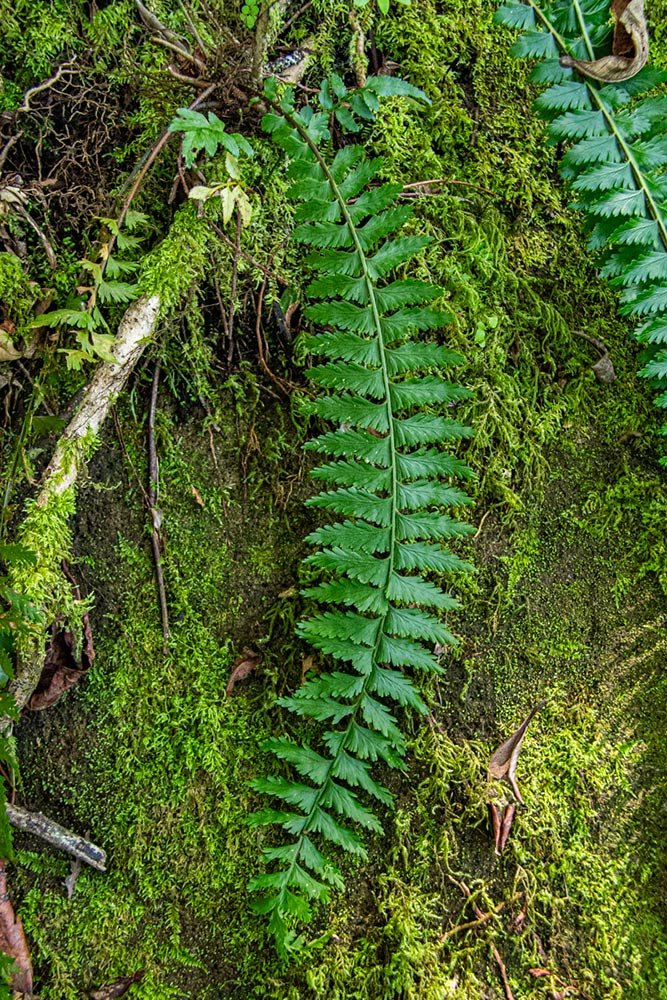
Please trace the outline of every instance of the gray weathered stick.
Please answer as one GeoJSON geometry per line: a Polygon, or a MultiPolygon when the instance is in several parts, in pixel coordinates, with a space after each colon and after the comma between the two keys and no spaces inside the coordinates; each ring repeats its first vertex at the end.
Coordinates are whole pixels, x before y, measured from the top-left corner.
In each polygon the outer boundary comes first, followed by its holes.
{"type": "Polygon", "coordinates": [[[6,812],[10,824],[16,828],[39,837],[53,846],[66,852],[97,870],[102,872],[106,871],[106,853],[100,848],[63,827],[59,824],[40,813],[32,813],[20,807],[6,803],[6,812]]]}
{"type": "MultiPolygon", "coordinates": [[[[104,363],[98,366],[77,410],[62,435],[42,479],[42,485],[35,504],[37,509],[44,508],[52,498],[62,495],[75,484],[80,471],[85,466],[90,453],[90,441],[99,431],[113,403],[120,393],[154,332],[158,319],[160,303],[159,295],[138,299],[127,309],[119,325],[113,350],[115,363],[104,363]]],[[[8,688],[19,710],[25,706],[39,681],[44,660],[45,637],[41,637],[19,652],[17,671],[8,688]]],[[[0,730],[6,730],[11,723],[5,716],[0,722],[0,730]]],[[[34,572],[41,572],[39,564],[34,572]]]]}

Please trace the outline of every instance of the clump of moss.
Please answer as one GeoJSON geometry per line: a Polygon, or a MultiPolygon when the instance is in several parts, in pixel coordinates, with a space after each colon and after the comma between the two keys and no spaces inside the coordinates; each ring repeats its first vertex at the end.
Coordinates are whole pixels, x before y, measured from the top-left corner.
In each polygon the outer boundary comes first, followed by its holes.
{"type": "Polygon", "coordinates": [[[8,336],[11,341],[17,341],[25,334],[28,323],[32,315],[32,309],[37,296],[35,287],[29,280],[24,272],[20,261],[13,253],[0,253],[0,311],[3,321],[8,321],[3,324],[3,336],[8,336]]]}

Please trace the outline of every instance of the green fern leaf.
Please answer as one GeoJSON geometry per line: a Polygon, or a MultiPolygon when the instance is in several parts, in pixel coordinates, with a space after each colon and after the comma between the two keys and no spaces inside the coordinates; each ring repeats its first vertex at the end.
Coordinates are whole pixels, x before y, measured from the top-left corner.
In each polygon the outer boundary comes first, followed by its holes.
{"type": "Polygon", "coordinates": [[[331,885],[340,885],[340,874],[325,852],[327,843],[365,858],[363,843],[349,824],[379,835],[382,822],[360,795],[388,807],[393,796],[371,776],[370,763],[381,759],[395,768],[405,752],[405,741],[388,703],[422,713],[428,711],[410,673],[442,670],[431,645],[456,643],[441,617],[458,608],[458,602],[427,575],[466,572],[471,567],[441,545],[444,540],[463,537],[471,530],[451,515],[470,503],[455,481],[471,477],[468,468],[442,446],[468,436],[469,428],[433,410],[455,405],[471,394],[440,374],[462,359],[444,346],[416,339],[421,332],[439,329],[452,318],[432,304],[443,292],[426,282],[391,275],[427,245],[428,238],[403,232],[413,206],[395,203],[401,187],[390,183],[371,186],[382,169],[381,160],[367,158],[361,146],[348,145],[329,158],[327,120],[331,113],[350,131],[376,112],[381,95],[424,99],[422,92],[392,77],[370,78],[365,89],[348,93],[339,77],[321,86],[319,100],[324,113],[308,108],[296,112],[290,90],[279,103],[272,83],[265,94],[271,106],[263,125],[289,157],[290,196],[300,203],[294,239],[312,248],[305,262],[318,273],[307,289],[306,318],[323,327],[306,341],[313,354],[325,361],[309,370],[313,382],[331,393],[311,403],[311,413],[339,425],[312,440],[307,448],[331,457],[313,470],[314,478],[332,487],[306,503],[334,514],[334,521],[314,530],[307,539],[318,547],[305,561],[328,577],[303,592],[322,608],[300,623],[296,632],[308,644],[344,667],[310,674],[294,693],[278,702],[297,716],[331,724],[317,749],[284,738],[268,740],[266,749],[310,784],[287,777],[256,778],[251,787],[300,811],[260,810],[258,823],[271,822],[298,837],[289,844],[268,847],[263,854],[274,870],[253,880],[250,888],[266,894],[255,909],[269,915],[269,927],[282,951],[288,951],[296,925],[310,916],[309,901],[325,899],[331,885]]]}
{"type": "MultiPolygon", "coordinates": [[[[562,66],[565,75],[560,76],[554,58],[564,55],[591,60],[605,51],[610,25],[608,0],[558,0],[550,5],[539,0],[527,0],[522,14],[514,3],[500,10],[495,18],[509,27],[528,28],[511,50],[516,54],[545,59],[531,72],[532,81],[551,84],[536,100],[536,110],[549,120],[548,131],[551,142],[575,142],[561,160],[561,171],[578,195],[577,208],[585,213],[590,234],[588,245],[593,252],[603,251],[600,273],[622,289],[620,314],[648,318],[634,336],[647,346],[648,357],[639,374],[658,383],[665,378],[664,361],[657,353],[667,337],[667,179],[662,171],[667,164],[667,95],[649,92],[667,81],[667,72],[646,67],[629,80],[603,85],[562,66]],[[551,38],[551,49],[537,34],[551,38]]],[[[662,408],[664,396],[655,401],[662,408]]]]}

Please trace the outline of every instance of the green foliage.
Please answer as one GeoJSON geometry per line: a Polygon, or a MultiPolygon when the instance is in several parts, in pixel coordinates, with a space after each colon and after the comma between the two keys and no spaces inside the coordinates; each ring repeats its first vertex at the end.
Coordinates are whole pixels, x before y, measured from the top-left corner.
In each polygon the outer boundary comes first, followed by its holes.
{"type": "Polygon", "coordinates": [[[338,76],[322,85],[317,106],[294,110],[294,92],[288,89],[278,105],[275,81],[269,81],[264,94],[273,108],[263,119],[263,127],[288,155],[289,194],[297,202],[295,240],[313,249],[305,259],[317,275],[308,288],[307,318],[330,329],[309,338],[310,351],[325,361],[309,371],[314,382],[333,391],[313,404],[312,412],[337,426],[308,443],[310,449],[338,460],[316,467],[312,475],[333,487],[308,501],[310,505],[344,517],[314,531],[307,539],[320,548],[305,561],[329,577],[303,593],[326,608],[300,623],[298,635],[341,666],[309,677],[293,695],[278,702],[295,714],[330,724],[319,751],[285,738],[266,740],[265,748],[294,767],[305,782],[279,777],[254,779],[253,788],[281,800],[285,807],[264,809],[251,816],[252,825],[278,824],[290,835],[288,843],[263,849],[266,862],[277,862],[275,869],[252,880],[250,889],[264,893],[253,908],[269,916],[269,928],[283,954],[298,945],[294,927],[311,918],[311,902],[328,900],[331,888],[343,888],[342,877],[331,856],[319,850],[327,843],[363,859],[367,855],[360,836],[349,824],[378,833],[383,829],[374,811],[360,800],[359,792],[389,807],[394,796],[370,774],[373,761],[400,767],[406,742],[388,704],[428,711],[412,679],[402,668],[439,673],[438,657],[423,643],[454,644],[451,632],[423,608],[455,609],[458,602],[425,575],[471,568],[442,546],[470,529],[442,509],[456,510],[470,501],[452,482],[471,475],[466,466],[441,449],[468,435],[468,428],[437,411],[464,399],[470,392],[435,374],[463,359],[438,343],[422,343],[416,333],[441,328],[451,317],[433,305],[442,292],[426,282],[390,276],[429,242],[421,236],[397,234],[409,220],[412,207],[397,203],[400,184],[371,185],[382,165],[359,145],[347,145],[330,156],[330,113],[346,131],[357,131],[378,107],[378,94],[389,92],[418,98],[420,92],[399,80],[370,79],[365,89],[348,92],[338,76]]]}
{"type": "MultiPolygon", "coordinates": [[[[39,611],[25,595],[14,589],[8,576],[0,572],[0,714],[17,720],[18,716],[13,698],[4,690],[13,673],[13,662],[17,642],[35,633],[41,626],[43,619],[39,611]]],[[[33,564],[37,561],[34,552],[21,545],[0,544],[0,564],[7,566],[33,564]]],[[[8,859],[13,856],[11,830],[4,809],[6,794],[4,782],[0,780],[0,859],[8,859]]],[[[13,740],[3,731],[0,735],[0,763],[11,773],[18,770],[13,740]]],[[[0,964],[0,973],[5,969],[0,964]]]]}
{"type": "Polygon", "coordinates": [[[259,3],[255,0],[249,0],[249,2],[244,3],[241,9],[241,21],[250,31],[254,28],[258,18],[260,9],[259,3]]]}
{"type": "Polygon", "coordinates": [[[572,144],[560,161],[561,173],[578,197],[574,207],[585,213],[589,248],[599,254],[601,274],[620,290],[620,315],[639,318],[635,339],[646,347],[641,375],[660,391],[655,405],[667,409],[667,184],[663,170],[667,162],[667,95],[651,93],[667,79],[667,73],[646,67],[628,81],[604,84],[583,77],[560,63],[559,56],[567,54],[579,59],[592,59],[608,41],[610,29],[607,4],[589,0],[572,5],[570,0],[561,0],[542,7],[530,0],[528,4],[513,2],[497,11],[497,21],[523,31],[511,50],[515,56],[544,59],[533,69],[532,80],[550,85],[535,101],[536,111],[547,120],[550,141],[572,144]]]}
{"type": "Polygon", "coordinates": [[[14,337],[24,332],[30,318],[31,311],[36,295],[36,289],[25,275],[19,259],[13,253],[0,253],[0,302],[4,308],[5,314],[15,325],[17,332],[14,337]]]}
{"type": "MultiPolygon", "coordinates": [[[[380,12],[385,15],[389,12],[390,6],[390,0],[377,0],[377,6],[380,12]]],[[[368,7],[372,0],[353,0],[355,7],[362,8],[368,7]]],[[[406,6],[410,5],[411,0],[397,0],[397,2],[406,6]]]]}
{"type": "Polygon", "coordinates": [[[83,363],[97,358],[113,364],[114,359],[111,349],[115,341],[113,334],[101,332],[110,328],[99,305],[127,304],[137,297],[137,283],[117,280],[120,276],[132,275],[139,264],[125,256],[137,250],[143,240],[134,231],[139,227],[145,225],[148,220],[141,212],[128,211],[124,219],[124,230],[115,219],[105,218],[100,220],[104,225],[106,238],[101,241],[98,261],[80,260],[81,267],[91,275],[93,284],[89,286],[78,286],[75,295],[71,296],[66,306],[37,316],[31,322],[31,327],[68,327],[75,331],[77,348],[62,348],[69,369],[79,370],[83,363]],[[123,257],[112,254],[109,250],[114,243],[123,257]]]}
{"type": "Polygon", "coordinates": [[[228,133],[224,124],[212,111],[207,114],[180,107],[177,117],[173,119],[169,126],[169,131],[183,133],[181,149],[186,167],[191,168],[202,149],[210,157],[215,155],[220,146],[233,158],[238,159],[241,152],[250,157],[254,154],[252,148],[244,137],[238,133],[228,133]]]}

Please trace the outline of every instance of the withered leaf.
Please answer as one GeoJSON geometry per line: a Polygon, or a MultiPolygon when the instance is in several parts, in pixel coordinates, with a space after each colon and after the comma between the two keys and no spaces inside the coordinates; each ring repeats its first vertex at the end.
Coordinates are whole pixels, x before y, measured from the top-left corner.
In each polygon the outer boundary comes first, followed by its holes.
{"type": "Polygon", "coordinates": [[[495,852],[498,856],[502,853],[507,843],[512,826],[517,806],[513,803],[503,803],[500,809],[494,801],[488,803],[491,815],[494,835],[495,852]]]}
{"type": "Polygon", "coordinates": [[[197,488],[193,485],[191,485],[191,492],[195,500],[199,506],[203,508],[205,505],[201,495],[197,488]]]}
{"type": "Polygon", "coordinates": [[[615,22],[611,54],[595,60],[581,60],[568,56],[562,56],[559,61],[562,66],[574,68],[584,76],[604,82],[619,82],[633,78],[647,63],[649,52],[649,39],[644,10],[644,0],[612,0],[611,12],[615,22]]]}
{"type": "Polygon", "coordinates": [[[499,841],[497,848],[498,854],[502,853],[507,843],[512,826],[516,810],[516,806],[514,803],[506,804],[503,814],[499,841]]]}
{"type": "Polygon", "coordinates": [[[126,994],[133,984],[142,980],[145,974],[145,970],[141,969],[130,976],[120,977],[94,991],[89,994],[91,1000],[116,1000],[126,994]]]}
{"type": "Polygon", "coordinates": [[[533,708],[525,720],[515,731],[493,754],[489,763],[489,772],[494,779],[507,779],[517,800],[523,804],[523,800],[516,779],[516,769],[521,746],[528,726],[538,711],[545,705],[546,701],[542,700],[533,708]]]}
{"type": "Polygon", "coordinates": [[[6,872],[4,862],[0,862],[0,951],[12,958],[14,962],[14,970],[10,975],[10,984],[13,990],[25,992],[28,996],[32,996],[33,978],[30,954],[20,918],[15,914],[7,893],[6,872]]]}
{"type": "Polygon", "coordinates": [[[261,661],[261,656],[257,653],[246,648],[240,657],[235,661],[226,689],[226,695],[229,696],[238,682],[244,680],[254,671],[261,661]]]}
{"type": "Polygon", "coordinates": [[[64,692],[77,683],[93,663],[95,654],[89,617],[87,613],[82,616],[83,630],[84,628],[79,660],[76,655],[76,643],[74,634],[69,630],[61,628],[55,622],[49,629],[51,637],[47,647],[46,654],[41,676],[37,686],[27,703],[27,708],[33,711],[44,710],[57,702],[64,692]]]}

